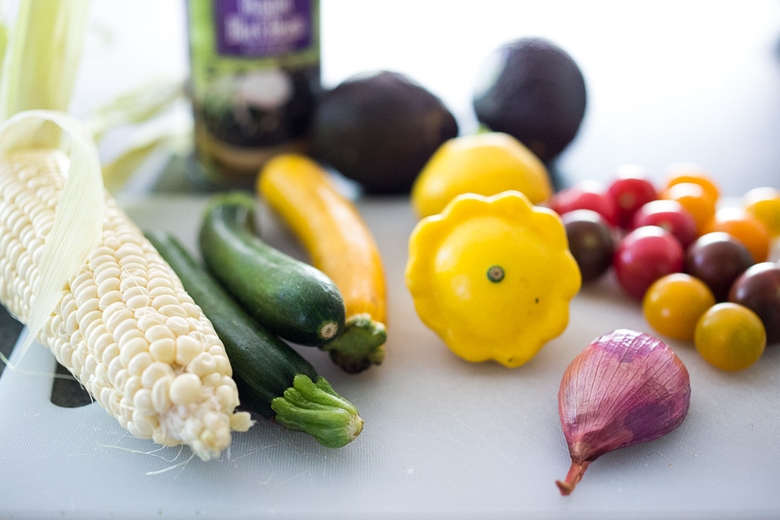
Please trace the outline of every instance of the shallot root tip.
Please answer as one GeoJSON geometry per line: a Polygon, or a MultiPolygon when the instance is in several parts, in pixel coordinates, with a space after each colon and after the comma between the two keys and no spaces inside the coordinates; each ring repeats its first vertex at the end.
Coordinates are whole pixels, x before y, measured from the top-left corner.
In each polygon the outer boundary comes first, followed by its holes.
{"type": "Polygon", "coordinates": [[[590,461],[573,461],[564,481],[557,480],[556,483],[562,496],[567,496],[571,493],[582,478],[586,470],[589,465],[590,461]]]}

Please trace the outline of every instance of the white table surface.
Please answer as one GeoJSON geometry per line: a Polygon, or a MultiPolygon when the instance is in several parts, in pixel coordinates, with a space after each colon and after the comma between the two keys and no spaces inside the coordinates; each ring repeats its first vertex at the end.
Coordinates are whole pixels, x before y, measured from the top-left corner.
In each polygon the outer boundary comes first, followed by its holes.
{"type": "MultiPolygon", "coordinates": [[[[593,338],[618,327],[649,331],[636,303],[621,295],[610,278],[583,290],[572,303],[570,324],[563,335],[549,343],[529,364],[511,370],[494,363],[473,364],[460,360],[418,320],[403,281],[407,239],[415,221],[405,200],[389,199],[358,205],[377,239],[386,264],[389,293],[389,337],[386,362],[359,375],[342,374],[320,350],[301,350],[342,395],[356,403],[366,428],[354,442],[338,450],[324,448],[304,434],[290,432],[263,420],[245,434],[235,434],[233,447],[219,460],[205,463],[176,448],[157,449],[151,442],[133,439],[96,405],[75,409],[60,409],[48,402],[51,380],[39,374],[51,372],[54,358],[36,343],[20,365],[38,376],[6,370],[0,378],[0,489],[4,489],[0,517],[17,518],[277,518],[513,518],[546,519],[619,518],[752,519],[780,517],[780,503],[774,478],[780,459],[780,399],[780,348],[770,348],[756,365],[738,374],[723,373],[705,364],[690,344],[670,343],[686,364],[692,380],[691,410],[681,427],[657,441],[607,454],[593,463],[572,496],[561,497],[553,481],[564,477],[570,463],[557,412],[557,391],[564,368],[593,338]]],[[[184,196],[122,200],[139,226],[168,228],[194,250],[196,227],[205,198],[184,196]]],[[[301,252],[271,214],[262,211],[263,237],[274,245],[295,255],[301,252]]]]}

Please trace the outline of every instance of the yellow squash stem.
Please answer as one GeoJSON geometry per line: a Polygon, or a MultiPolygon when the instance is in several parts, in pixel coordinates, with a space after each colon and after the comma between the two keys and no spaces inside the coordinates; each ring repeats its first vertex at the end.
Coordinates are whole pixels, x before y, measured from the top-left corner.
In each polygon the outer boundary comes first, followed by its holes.
{"type": "Polygon", "coordinates": [[[257,186],[258,194],[287,224],[310,256],[312,264],[331,278],[342,293],[346,308],[346,323],[342,335],[320,348],[329,352],[332,360],[348,373],[356,373],[381,363],[385,357],[386,327],[386,283],[382,259],[373,235],[353,203],[339,192],[319,164],[300,154],[285,154],[276,157],[267,163],[260,173],[257,186]]]}

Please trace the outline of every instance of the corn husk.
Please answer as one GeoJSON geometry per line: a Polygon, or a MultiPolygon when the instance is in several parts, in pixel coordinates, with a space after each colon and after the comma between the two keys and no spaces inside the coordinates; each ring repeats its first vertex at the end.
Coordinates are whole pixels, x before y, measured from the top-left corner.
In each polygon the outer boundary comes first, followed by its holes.
{"type": "MultiPolygon", "coordinates": [[[[0,151],[31,147],[31,136],[40,135],[43,129],[65,130],[59,147],[68,153],[70,160],[67,170],[67,179],[56,212],[52,228],[46,240],[41,258],[40,276],[33,290],[30,315],[26,324],[29,331],[21,348],[24,353],[43,328],[52,310],[62,296],[62,289],[70,279],[79,272],[99,237],[102,229],[104,206],[104,192],[99,158],[94,143],[82,124],[65,113],[53,111],[33,110],[17,113],[0,126],[0,151]]],[[[50,131],[49,135],[58,135],[50,131]]]]}
{"type": "MultiPolygon", "coordinates": [[[[20,0],[14,25],[10,30],[9,44],[4,56],[0,89],[0,122],[19,112],[35,109],[53,110],[67,112],[70,103],[83,45],[88,20],[90,0],[20,0]]],[[[57,127],[48,127],[46,131],[36,136],[38,144],[45,146],[56,146],[59,141],[57,127]]]]}
{"type": "Polygon", "coordinates": [[[21,350],[27,349],[44,325],[49,314],[60,298],[62,288],[70,277],[81,267],[100,232],[104,203],[102,176],[99,158],[94,142],[81,124],[67,114],[80,59],[89,12],[90,0],[20,0],[17,5],[16,18],[11,29],[3,25],[4,44],[0,91],[0,150],[27,148],[63,148],[70,157],[69,173],[51,233],[44,248],[41,260],[41,276],[36,284],[28,326],[29,332],[21,350]]]}

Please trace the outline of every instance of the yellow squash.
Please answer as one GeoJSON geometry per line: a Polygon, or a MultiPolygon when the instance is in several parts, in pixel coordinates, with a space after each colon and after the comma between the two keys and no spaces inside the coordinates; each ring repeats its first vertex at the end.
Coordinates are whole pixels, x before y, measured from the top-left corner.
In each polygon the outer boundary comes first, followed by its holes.
{"type": "Polygon", "coordinates": [[[300,154],[284,154],[271,159],[261,171],[257,183],[258,194],[289,226],[309,255],[313,265],[330,277],[342,293],[346,309],[346,323],[343,332],[338,338],[322,347],[341,368],[350,373],[359,372],[383,361],[385,353],[386,332],[386,283],[382,259],[373,235],[353,203],[337,190],[324,170],[314,161],[300,154]]]}
{"type": "Polygon", "coordinates": [[[580,271],[569,249],[564,227],[559,217],[550,209],[533,206],[525,195],[516,191],[508,191],[489,197],[473,194],[460,195],[451,201],[442,213],[424,218],[417,224],[410,237],[405,280],[420,319],[441,337],[453,352],[467,361],[479,362],[492,359],[508,367],[517,367],[529,361],[548,341],[562,333],[568,324],[570,300],[577,294],[581,285],[580,271]]]}
{"type": "Polygon", "coordinates": [[[520,191],[535,205],[550,199],[553,191],[551,179],[545,166],[534,154],[519,141],[508,134],[497,132],[488,132],[461,136],[449,140],[442,144],[428,161],[415,181],[411,193],[412,205],[419,218],[440,213],[455,196],[465,193],[473,193],[489,196],[510,190],[520,191]]]}

